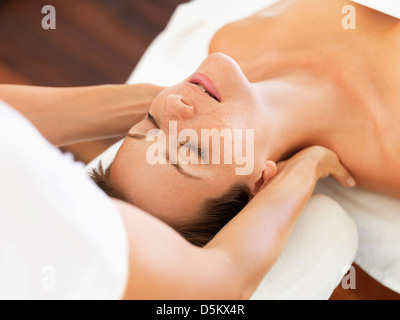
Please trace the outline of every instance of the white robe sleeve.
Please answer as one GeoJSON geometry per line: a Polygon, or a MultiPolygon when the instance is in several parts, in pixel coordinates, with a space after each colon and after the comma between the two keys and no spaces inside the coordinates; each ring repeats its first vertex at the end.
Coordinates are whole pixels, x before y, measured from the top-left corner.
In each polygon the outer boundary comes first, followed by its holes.
{"type": "Polygon", "coordinates": [[[0,101],[0,299],[120,299],[123,295],[127,279],[128,265],[128,249],[127,236],[121,216],[113,203],[88,177],[83,164],[75,162],[72,156],[63,154],[46,140],[31,123],[15,110],[0,101]]]}

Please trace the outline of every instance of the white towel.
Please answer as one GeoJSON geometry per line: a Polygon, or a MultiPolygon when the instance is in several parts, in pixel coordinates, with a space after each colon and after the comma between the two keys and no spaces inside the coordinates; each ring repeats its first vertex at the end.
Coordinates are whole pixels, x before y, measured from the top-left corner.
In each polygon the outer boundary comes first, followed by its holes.
{"type": "Polygon", "coordinates": [[[73,161],[72,155],[64,155],[47,141],[31,123],[15,110],[0,101],[0,299],[120,299],[124,294],[128,273],[128,241],[123,221],[115,205],[88,177],[83,164],[73,161]]]}
{"type": "Polygon", "coordinates": [[[359,188],[348,190],[337,183],[331,178],[322,181],[317,185],[316,192],[322,193],[337,201],[355,221],[357,225],[359,237],[359,247],[356,259],[357,264],[370,274],[374,278],[392,290],[400,293],[400,200],[398,199],[358,189],[359,188]]]}
{"type": "Polygon", "coordinates": [[[400,19],[400,5],[399,0],[350,0],[352,1],[370,8],[392,16],[397,18],[400,19]]]}

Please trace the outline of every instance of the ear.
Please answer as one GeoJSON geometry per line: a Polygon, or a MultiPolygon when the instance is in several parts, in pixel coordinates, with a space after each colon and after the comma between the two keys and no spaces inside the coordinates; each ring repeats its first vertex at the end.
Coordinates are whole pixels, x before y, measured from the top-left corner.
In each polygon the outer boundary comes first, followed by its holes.
{"type": "Polygon", "coordinates": [[[253,195],[257,194],[270,180],[276,176],[277,172],[277,166],[275,162],[269,160],[264,163],[263,169],[260,176],[255,185],[253,191],[253,195]]]}

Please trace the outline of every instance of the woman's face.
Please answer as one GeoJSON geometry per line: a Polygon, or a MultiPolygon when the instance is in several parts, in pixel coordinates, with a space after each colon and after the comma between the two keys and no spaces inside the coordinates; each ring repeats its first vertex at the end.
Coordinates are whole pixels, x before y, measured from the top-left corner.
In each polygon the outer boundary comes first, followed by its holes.
{"type": "Polygon", "coordinates": [[[124,141],[113,163],[111,174],[111,180],[122,193],[136,206],[152,214],[166,222],[174,224],[192,221],[196,216],[205,200],[222,196],[235,184],[243,182],[253,187],[261,177],[265,161],[262,145],[263,107],[257,95],[237,64],[230,58],[222,54],[212,54],[204,61],[193,76],[178,84],[166,89],[157,96],[150,107],[148,116],[130,129],[129,135],[124,141]],[[232,132],[233,161],[224,161],[224,155],[229,147],[221,139],[221,148],[215,145],[212,140],[207,141],[200,138],[205,129],[232,132]],[[166,145],[162,152],[152,152],[155,142],[163,140],[146,141],[147,133],[161,132],[156,130],[161,130],[165,135],[166,145]],[[198,136],[198,141],[187,145],[177,134],[188,128],[198,136]],[[234,152],[239,150],[246,159],[247,164],[235,160],[234,152]],[[154,164],[149,158],[149,153],[160,157],[167,161],[154,164]],[[250,168],[245,175],[239,174],[237,169],[246,167],[250,168]],[[178,155],[186,155],[189,161],[183,161],[178,155]],[[246,129],[254,130],[254,140],[246,129]],[[203,163],[204,156],[209,159],[208,164],[203,163]],[[177,130],[172,130],[174,123],[177,130]]]}

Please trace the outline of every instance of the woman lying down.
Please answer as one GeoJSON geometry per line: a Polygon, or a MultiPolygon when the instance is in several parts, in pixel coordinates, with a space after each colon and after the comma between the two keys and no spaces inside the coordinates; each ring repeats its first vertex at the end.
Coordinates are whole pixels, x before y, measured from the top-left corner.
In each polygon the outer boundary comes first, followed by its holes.
{"type": "Polygon", "coordinates": [[[125,298],[210,299],[249,298],[283,250],[299,215],[309,199],[318,179],[331,175],[345,187],[360,187],[400,198],[400,99],[395,82],[400,76],[400,68],[397,62],[400,51],[397,40],[400,36],[400,25],[397,19],[352,3],[356,7],[358,28],[350,32],[342,28],[342,8],[349,1],[285,0],[246,19],[223,27],[212,39],[209,56],[193,75],[173,87],[165,88],[145,84],[56,89],[18,86],[0,86],[0,97],[22,113],[56,146],[103,137],[125,135],[125,139],[111,167],[94,170],[93,179],[110,196],[120,212],[129,236],[131,272],[125,294],[125,298]],[[243,174],[243,163],[224,161],[227,147],[219,148],[202,138],[201,131],[213,129],[253,133],[242,140],[243,136],[232,134],[234,150],[230,154],[244,154],[251,163],[250,171],[243,174]],[[154,151],[155,141],[164,141],[160,148],[154,151]],[[198,143],[189,133],[197,133],[198,143]]]}

